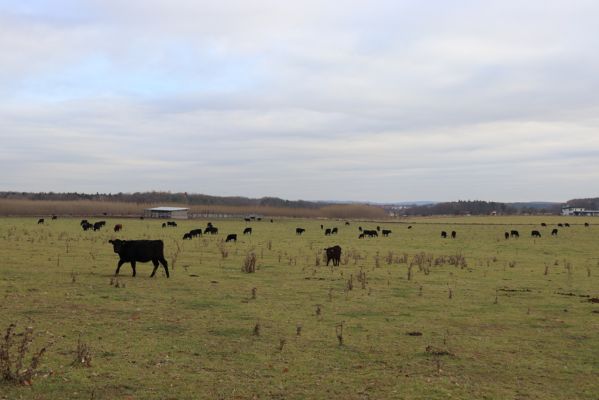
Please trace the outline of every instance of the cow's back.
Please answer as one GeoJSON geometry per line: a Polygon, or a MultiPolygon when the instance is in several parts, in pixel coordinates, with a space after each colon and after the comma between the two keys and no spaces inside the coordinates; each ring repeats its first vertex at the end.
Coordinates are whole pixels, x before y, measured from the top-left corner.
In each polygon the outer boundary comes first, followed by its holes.
{"type": "Polygon", "coordinates": [[[162,240],[127,240],[124,244],[123,251],[119,253],[120,257],[128,261],[134,261],[147,262],[153,260],[164,258],[163,254],[164,244],[162,240]]]}

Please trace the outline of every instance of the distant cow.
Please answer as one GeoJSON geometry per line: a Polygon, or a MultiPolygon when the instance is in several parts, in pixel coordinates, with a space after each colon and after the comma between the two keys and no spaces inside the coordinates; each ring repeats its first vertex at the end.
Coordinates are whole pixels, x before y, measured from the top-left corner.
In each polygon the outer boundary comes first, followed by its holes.
{"type": "Polygon", "coordinates": [[[208,233],[212,235],[217,234],[218,234],[218,228],[217,228],[213,226],[209,226],[204,230],[204,234],[208,234],[208,233]]]}
{"type": "Polygon", "coordinates": [[[358,239],[363,239],[364,237],[364,233],[360,233],[362,234],[359,234],[358,239]]]}
{"type": "Polygon", "coordinates": [[[116,224],[114,227],[114,232],[118,232],[122,230],[123,228],[122,224],[116,224]]]}
{"type": "Polygon", "coordinates": [[[363,230],[361,226],[358,227],[358,228],[361,233],[363,230]]]}
{"type": "Polygon", "coordinates": [[[447,233],[446,231],[442,231],[441,233],[441,237],[443,238],[447,238],[447,233]]]}
{"type": "Polygon", "coordinates": [[[88,231],[89,229],[93,229],[93,224],[92,224],[88,222],[84,222],[81,226],[84,231],[88,231]]]}
{"type": "Polygon", "coordinates": [[[325,231],[325,236],[327,236],[331,235],[331,229],[329,228],[328,227],[325,231]]]}
{"type": "Polygon", "coordinates": [[[388,237],[389,234],[393,232],[390,230],[384,230],[386,229],[382,230],[382,234],[384,237],[388,237]]]}
{"type": "Polygon", "coordinates": [[[162,223],[162,228],[166,228],[167,226],[167,224],[166,223],[162,223]]]}
{"type": "Polygon", "coordinates": [[[320,228],[322,231],[324,228],[324,227],[321,223],[320,228]]]}
{"type": "Polygon", "coordinates": [[[57,220],[57,216],[55,215],[53,215],[52,218],[52,220],[57,220]]]}
{"type": "Polygon", "coordinates": [[[82,221],[81,219],[80,225],[82,225],[82,227],[85,223],[89,223],[87,219],[83,219],[82,221]]]}
{"type": "Polygon", "coordinates": [[[562,223],[558,223],[558,227],[563,227],[563,224],[562,223]]]}
{"type": "Polygon", "coordinates": [[[174,221],[168,221],[167,224],[167,226],[177,227],[177,223],[174,221]]]}
{"type": "Polygon", "coordinates": [[[154,268],[150,277],[154,277],[160,262],[164,268],[167,278],[169,277],[168,264],[163,254],[164,248],[164,244],[162,240],[122,240],[116,239],[108,241],[113,245],[114,252],[118,254],[120,258],[115,273],[115,277],[119,274],[120,269],[123,264],[129,262],[133,271],[132,276],[136,277],[136,262],[147,262],[152,261],[154,268]]]}
{"type": "Polygon", "coordinates": [[[504,235],[506,240],[508,240],[510,236],[510,233],[509,232],[505,232],[504,235]]]}
{"type": "Polygon", "coordinates": [[[190,233],[186,233],[184,234],[182,239],[185,240],[190,240],[192,239],[192,235],[191,237],[190,233]]]}
{"type": "Polygon", "coordinates": [[[302,235],[305,231],[305,229],[303,228],[296,228],[296,235],[302,235]]]}
{"type": "Polygon", "coordinates": [[[99,230],[105,225],[105,221],[98,221],[100,222],[95,222],[93,225],[93,230],[95,231],[99,230]]]}
{"type": "Polygon", "coordinates": [[[249,218],[244,218],[245,223],[246,222],[250,222],[252,220],[249,218]]]}
{"type": "Polygon", "coordinates": [[[338,229],[339,228],[335,227],[331,230],[331,234],[336,234],[338,233],[338,229]]]}
{"type": "Polygon", "coordinates": [[[377,231],[381,231],[381,230],[380,226],[377,226],[376,229],[377,231]]]}
{"type": "Polygon", "coordinates": [[[273,219],[270,219],[270,223],[273,223],[274,222],[273,219]]]}
{"type": "Polygon", "coordinates": [[[37,224],[44,224],[45,221],[44,218],[40,218],[39,220],[38,218],[37,224]]]}
{"type": "Polygon", "coordinates": [[[228,234],[226,238],[225,242],[229,242],[231,241],[236,242],[237,238],[237,234],[228,234]]]}
{"type": "Polygon", "coordinates": [[[585,222],[584,225],[585,227],[589,227],[589,223],[587,222],[585,222]]]}
{"type": "Polygon", "coordinates": [[[191,238],[202,235],[202,230],[201,228],[199,229],[194,229],[189,231],[189,234],[191,238]]]}
{"type": "Polygon", "coordinates": [[[410,227],[409,225],[407,229],[412,229],[412,228],[411,224],[410,227]]]}
{"type": "Polygon", "coordinates": [[[548,225],[545,223],[541,223],[542,228],[543,227],[546,227],[548,225]]]}
{"type": "Polygon", "coordinates": [[[378,232],[375,230],[363,230],[363,234],[366,236],[371,237],[378,237],[378,232]]]}
{"type": "Polygon", "coordinates": [[[349,220],[348,222],[347,220],[345,223],[346,226],[349,226],[350,224],[349,220]]]}
{"type": "Polygon", "coordinates": [[[539,237],[539,238],[541,237],[541,233],[537,230],[532,230],[531,232],[531,236],[534,237],[539,237]]]}
{"type": "Polygon", "coordinates": [[[558,234],[558,229],[556,228],[554,228],[551,233],[552,236],[557,236],[558,234]]]}
{"type": "Polygon", "coordinates": [[[244,235],[248,234],[249,235],[253,234],[252,233],[252,228],[248,228],[250,227],[246,228],[245,228],[243,232],[244,235]]]}
{"type": "Polygon", "coordinates": [[[330,261],[334,262],[333,263],[333,266],[339,266],[341,254],[341,247],[338,245],[331,247],[325,249],[326,253],[327,265],[328,266],[330,261]]]}
{"type": "Polygon", "coordinates": [[[510,236],[513,238],[519,238],[519,232],[516,230],[511,230],[510,232],[510,236]]]}
{"type": "Polygon", "coordinates": [[[566,227],[570,227],[570,224],[569,223],[565,223],[564,226],[566,227]]]}
{"type": "Polygon", "coordinates": [[[454,239],[456,238],[457,234],[457,232],[456,231],[452,231],[451,234],[451,238],[454,239]]]}

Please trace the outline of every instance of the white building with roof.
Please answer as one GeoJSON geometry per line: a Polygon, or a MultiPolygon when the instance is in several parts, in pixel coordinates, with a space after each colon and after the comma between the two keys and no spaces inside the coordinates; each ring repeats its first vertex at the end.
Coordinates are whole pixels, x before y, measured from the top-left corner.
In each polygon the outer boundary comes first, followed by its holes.
{"type": "Polygon", "coordinates": [[[144,217],[149,218],[154,218],[177,219],[187,219],[189,208],[174,207],[170,207],[164,206],[160,207],[149,208],[144,210],[144,217]]]}

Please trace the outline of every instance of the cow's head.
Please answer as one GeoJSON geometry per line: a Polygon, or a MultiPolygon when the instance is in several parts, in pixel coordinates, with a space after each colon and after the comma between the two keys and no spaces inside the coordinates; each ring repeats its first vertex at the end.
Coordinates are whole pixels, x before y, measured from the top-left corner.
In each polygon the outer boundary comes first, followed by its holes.
{"type": "Polygon", "coordinates": [[[119,239],[114,239],[116,240],[109,240],[109,244],[110,242],[113,246],[113,249],[115,253],[119,253],[121,251],[124,241],[119,239]]]}

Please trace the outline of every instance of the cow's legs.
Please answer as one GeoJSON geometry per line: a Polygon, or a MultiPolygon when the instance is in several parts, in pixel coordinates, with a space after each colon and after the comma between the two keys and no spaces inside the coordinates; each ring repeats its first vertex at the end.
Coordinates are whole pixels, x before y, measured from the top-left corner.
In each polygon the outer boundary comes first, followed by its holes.
{"type": "Polygon", "coordinates": [[[126,262],[122,260],[119,260],[116,271],[115,270],[115,275],[116,277],[119,273],[121,266],[126,262]]]}
{"type": "Polygon", "coordinates": [[[132,272],[132,276],[135,277],[136,275],[136,263],[135,261],[131,261],[132,272]]]}
{"type": "Polygon", "coordinates": [[[168,268],[168,264],[166,260],[167,259],[162,258],[158,260],[160,261],[160,262],[163,266],[164,267],[167,278],[169,278],[170,277],[168,268]]]}
{"type": "Polygon", "coordinates": [[[150,277],[154,277],[156,272],[159,265],[159,263],[157,259],[153,259],[152,262],[154,266],[153,270],[150,276],[150,277]]]}

